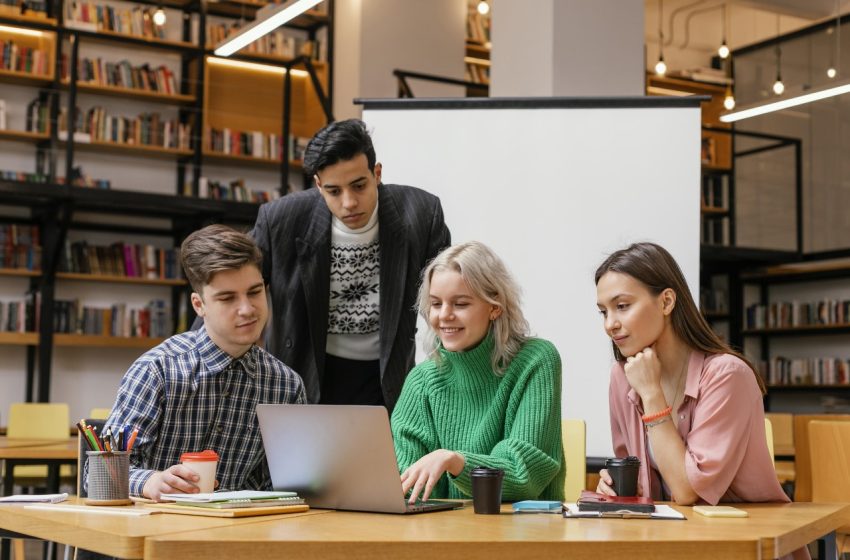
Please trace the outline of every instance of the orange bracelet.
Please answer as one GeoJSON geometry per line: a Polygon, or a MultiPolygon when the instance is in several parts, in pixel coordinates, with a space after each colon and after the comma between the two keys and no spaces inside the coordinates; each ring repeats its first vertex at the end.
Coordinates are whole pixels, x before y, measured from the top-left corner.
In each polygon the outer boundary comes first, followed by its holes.
{"type": "Polygon", "coordinates": [[[668,415],[672,414],[672,406],[668,406],[668,407],[664,409],[659,412],[652,414],[643,415],[641,420],[645,423],[648,423],[668,415]]]}

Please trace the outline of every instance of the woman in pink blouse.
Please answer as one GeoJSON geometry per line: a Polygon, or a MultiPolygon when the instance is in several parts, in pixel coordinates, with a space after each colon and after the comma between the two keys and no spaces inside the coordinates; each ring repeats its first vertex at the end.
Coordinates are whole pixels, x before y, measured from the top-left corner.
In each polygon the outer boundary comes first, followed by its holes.
{"type": "MultiPolygon", "coordinates": [[[[606,333],[611,337],[616,361],[611,372],[609,396],[612,437],[616,456],[634,455],[642,461],[639,479],[640,493],[658,500],[672,500],[679,504],[731,502],[789,502],[777,479],[765,436],[763,403],[764,383],[747,359],[720,340],[698,311],[678,264],[664,248],[652,243],[636,243],[609,256],[596,271],[597,298],[606,333]]],[[[597,491],[615,496],[610,475],[602,469],[597,491]]]]}

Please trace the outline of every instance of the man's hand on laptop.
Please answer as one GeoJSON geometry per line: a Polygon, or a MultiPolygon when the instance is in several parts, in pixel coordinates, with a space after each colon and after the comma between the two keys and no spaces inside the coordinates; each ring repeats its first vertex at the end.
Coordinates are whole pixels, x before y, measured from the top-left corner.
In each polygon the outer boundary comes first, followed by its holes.
{"type": "Polygon", "coordinates": [[[158,502],[161,498],[161,494],[178,493],[197,493],[200,491],[196,483],[201,479],[196,472],[181,464],[176,464],[163,471],[157,471],[147,480],[143,488],[143,496],[158,502]]]}
{"type": "Polygon", "coordinates": [[[460,475],[465,465],[465,457],[459,453],[444,449],[439,449],[424,456],[404,471],[401,476],[402,488],[405,495],[410,491],[409,503],[414,504],[420,495],[422,501],[427,501],[434,487],[444,473],[448,472],[454,476],[460,475]]]}

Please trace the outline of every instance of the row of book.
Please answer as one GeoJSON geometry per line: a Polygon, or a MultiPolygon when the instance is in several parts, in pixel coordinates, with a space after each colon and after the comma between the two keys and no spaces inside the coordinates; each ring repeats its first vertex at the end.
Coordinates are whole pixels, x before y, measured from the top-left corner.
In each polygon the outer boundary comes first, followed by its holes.
{"type": "Polygon", "coordinates": [[[280,197],[278,190],[263,190],[249,189],[245,184],[244,179],[237,179],[226,184],[222,182],[209,180],[202,176],[199,181],[199,189],[198,196],[201,198],[206,198],[218,200],[248,202],[260,204],[274,200],[280,197]]]}
{"type": "Polygon", "coordinates": [[[11,40],[0,38],[0,69],[44,76],[49,75],[49,53],[45,50],[20,45],[11,40]]]}
{"type": "Polygon", "coordinates": [[[701,287],[700,292],[700,309],[708,313],[728,313],[728,292],[724,289],[709,287],[701,287]]]}
{"type": "Polygon", "coordinates": [[[120,9],[109,5],[95,4],[94,2],[79,0],[65,1],[65,26],[92,31],[108,31],[157,39],[165,39],[165,29],[153,22],[153,13],[156,8],[142,7],[138,6],[131,8],[120,9]]]}
{"type": "Polygon", "coordinates": [[[746,310],[745,325],[747,329],[791,328],[818,325],[841,325],[850,323],[850,300],[838,300],[828,299],[815,302],[773,302],[767,305],[757,304],[749,305],[746,310]]]}
{"type": "MultiPolygon", "coordinates": [[[[291,31],[278,29],[254,41],[239,51],[240,54],[259,54],[277,56],[284,58],[293,58],[302,54],[309,56],[316,51],[309,39],[293,35],[291,31]]],[[[206,37],[209,48],[213,48],[224,40],[240,31],[240,26],[235,22],[229,25],[215,22],[207,24],[207,32],[206,37]]]]}
{"type": "Polygon", "coordinates": [[[14,224],[0,224],[0,268],[22,268],[30,270],[39,270],[41,266],[41,257],[42,253],[39,238],[39,229],[37,225],[14,224]]]}
{"type": "Polygon", "coordinates": [[[36,300],[39,298],[37,292],[29,292],[24,299],[0,302],[0,331],[5,332],[13,332],[20,333],[36,331],[37,327],[36,300]]]}
{"type": "Polygon", "coordinates": [[[7,170],[0,170],[0,180],[37,183],[46,183],[48,179],[47,174],[35,173],[30,173],[7,170]]]}
{"type": "Polygon", "coordinates": [[[47,133],[50,131],[50,120],[49,95],[40,95],[30,102],[27,106],[26,120],[25,125],[26,131],[32,132],[47,133]]]}
{"type": "MultiPolygon", "coordinates": [[[[190,150],[191,131],[192,127],[190,123],[181,123],[176,119],[164,119],[158,112],[143,113],[134,118],[121,116],[109,115],[104,107],[94,106],[84,113],[77,111],[77,115],[83,115],[78,131],[74,136],[76,142],[87,142],[96,141],[190,150]]],[[[60,114],[59,125],[60,135],[64,134],[67,139],[67,111],[63,108],[60,114]]]]}
{"type": "Polygon", "coordinates": [[[43,17],[47,17],[47,6],[45,0],[0,0],[0,14],[24,14],[30,16],[43,17]]]}
{"type": "MultiPolygon", "coordinates": [[[[116,62],[108,62],[98,58],[83,58],[78,61],[78,81],[103,86],[110,86],[128,88],[174,95],[180,92],[173,71],[164,65],[154,68],[147,64],[133,66],[127,59],[116,62]]],[[[61,75],[63,80],[70,80],[69,63],[66,55],[62,56],[61,75]]]]}
{"type": "Polygon", "coordinates": [[[60,270],[65,272],[153,279],[178,279],[182,277],[179,255],[179,248],[164,249],[155,247],[149,244],[141,245],[118,242],[108,246],[91,245],[84,241],[71,242],[66,239],[65,245],[60,264],[60,270]]]}
{"type": "Polygon", "coordinates": [[[130,308],[124,303],[119,303],[106,308],[84,306],[77,300],[55,300],[54,325],[54,332],[60,333],[122,337],[167,337],[173,335],[173,328],[170,309],[164,300],[154,300],[141,308],[130,308]]]}
{"type": "Polygon", "coordinates": [[[703,207],[716,208],[720,208],[724,209],[728,208],[729,180],[729,174],[704,173],[702,177],[701,201],[703,207]]]}
{"type": "MultiPolygon", "coordinates": [[[[283,144],[281,135],[256,131],[240,131],[227,128],[217,129],[206,125],[204,132],[204,146],[211,151],[231,155],[244,155],[258,158],[280,160],[283,153],[283,144]]],[[[290,159],[301,160],[309,138],[290,136],[288,148],[290,159]]]]}
{"type": "Polygon", "coordinates": [[[704,214],[701,218],[701,243],[709,245],[717,245],[726,246],[730,244],[729,221],[729,217],[716,217],[708,218],[704,214]]]}
{"type": "Polygon", "coordinates": [[[776,357],[769,361],[760,363],[760,369],[766,378],[769,385],[835,385],[850,384],[850,360],[839,358],[824,358],[792,359],[781,357],[776,357]]]}

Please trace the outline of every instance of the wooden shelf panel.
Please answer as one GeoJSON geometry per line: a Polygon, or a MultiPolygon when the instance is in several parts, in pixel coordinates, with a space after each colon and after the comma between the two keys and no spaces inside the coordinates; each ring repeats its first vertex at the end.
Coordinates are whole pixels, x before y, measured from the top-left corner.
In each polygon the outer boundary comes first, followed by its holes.
{"type": "Polygon", "coordinates": [[[25,277],[36,277],[41,275],[41,271],[22,268],[0,268],[0,276],[25,277]]]}
{"type": "Polygon", "coordinates": [[[184,279],[155,279],[123,276],[90,274],[69,272],[56,272],[56,279],[109,283],[120,283],[146,285],[175,286],[184,286],[188,284],[184,279]]]}
{"type": "Polygon", "coordinates": [[[27,142],[38,142],[50,139],[49,138],[49,134],[37,132],[17,130],[0,130],[0,139],[27,142]]]}
{"type": "Polygon", "coordinates": [[[42,85],[47,84],[53,81],[52,75],[39,75],[27,72],[22,72],[3,69],[0,69],[0,81],[8,83],[12,83],[26,85],[42,85]]]}
{"type": "MultiPolygon", "coordinates": [[[[83,92],[118,97],[140,99],[162,103],[179,104],[189,104],[194,103],[196,98],[192,95],[174,94],[167,94],[158,92],[139,89],[115,86],[106,86],[98,84],[85,82],[78,82],[77,87],[78,91],[83,92]]],[[[69,80],[63,80],[62,85],[66,88],[70,87],[69,80]]]]}
{"type": "Polygon", "coordinates": [[[789,282],[799,280],[810,280],[840,278],[850,276],[850,259],[838,259],[830,261],[806,262],[780,265],[765,268],[761,270],[742,275],[742,280],[747,281],[789,282]]]}
{"type": "Polygon", "coordinates": [[[87,335],[56,333],[54,336],[54,345],[66,347],[71,346],[102,347],[128,348],[137,349],[150,349],[164,341],[166,338],[136,337],[120,337],[93,335],[87,335]]]}
{"type": "Polygon", "coordinates": [[[11,20],[25,24],[38,24],[55,27],[57,23],[56,19],[43,15],[33,16],[31,11],[27,14],[20,14],[18,9],[14,7],[6,5],[0,5],[0,18],[7,20],[11,20]]]}
{"type": "Polygon", "coordinates": [[[767,386],[769,391],[787,392],[798,391],[815,392],[829,390],[850,390],[850,384],[772,384],[767,386]]]}
{"type": "Polygon", "coordinates": [[[728,215],[729,213],[728,209],[720,207],[702,206],[701,209],[701,213],[706,216],[718,217],[722,217],[728,215]]]}
{"type": "MultiPolygon", "coordinates": [[[[187,149],[181,149],[167,148],[156,146],[129,144],[93,140],[89,142],[75,142],[75,149],[106,151],[108,152],[152,156],[170,156],[175,157],[188,156],[192,156],[192,151],[187,149]]],[[[65,141],[59,142],[64,145],[65,141]]]]}
{"type": "MultiPolygon", "coordinates": [[[[279,168],[281,164],[280,160],[265,158],[261,158],[245,155],[229,154],[217,152],[209,150],[204,150],[203,155],[205,160],[211,162],[234,163],[232,162],[249,163],[257,166],[279,168]]],[[[302,168],[303,164],[302,160],[290,160],[290,170],[298,170],[302,168]]]]}
{"type": "Polygon", "coordinates": [[[23,333],[15,332],[0,332],[0,344],[5,345],[36,345],[38,342],[38,334],[33,332],[27,332],[23,333]]]}
{"type": "Polygon", "coordinates": [[[785,336],[808,335],[833,334],[841,334],[850,333],[850,324],[831,324],[827,325],[811,325],[795,327],[760,329],[744,329],[741,334],[745,336],[785,336]]]}
{"type": "Polygon", "coordinates": [[[197,50],[197,46],[192,43],[181,41],[176,41],[152,38],[138,35],[134,35],[105,30],[100,30],[94,31],[75,28],[73,24],[65,26],[76,33],[90,40],[102,42],[125,41],[137,44],[150,46],[156,48],[169,48],[185,50],[197,50]]]}

